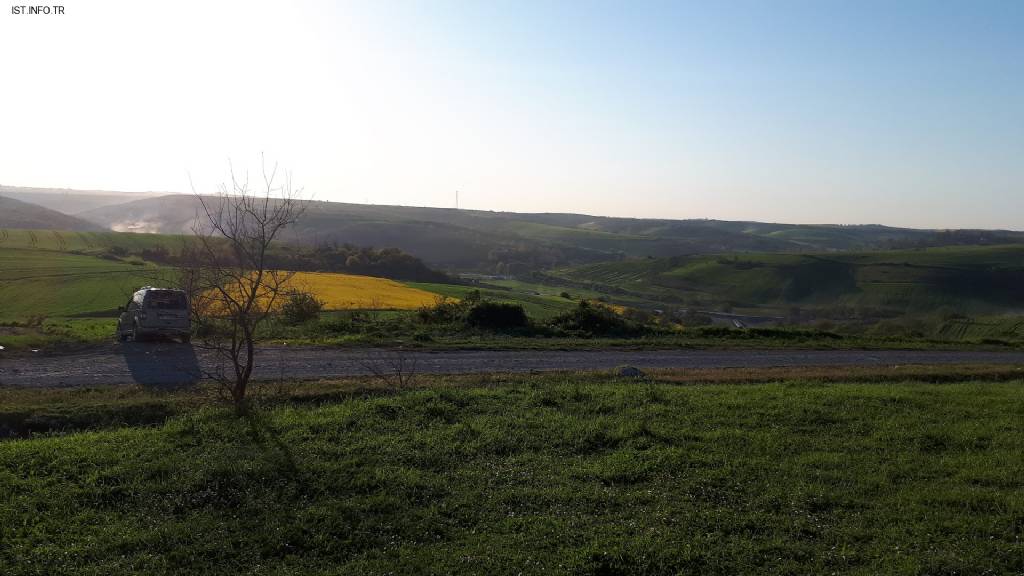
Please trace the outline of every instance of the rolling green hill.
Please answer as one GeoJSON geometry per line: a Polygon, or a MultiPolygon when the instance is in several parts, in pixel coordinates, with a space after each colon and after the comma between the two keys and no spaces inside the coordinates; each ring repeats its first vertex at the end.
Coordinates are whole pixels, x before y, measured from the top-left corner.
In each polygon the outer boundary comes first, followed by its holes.
{"type": "MultiPolygon", "coordinates": [[[[827,318],[877,328],[880,333],[923,335],[948,341],[1020,341],[1024,336],[1024,290],[1024,245],[956,247],[914,250],[812,254],[748,253],[631,259],[560,268],[538,275],[536,281],[484,279],[484,284],[407,283],[435,293],[458,298],[477,287],[488,299],[520,303],[532,318],[543,320],[574,308],[580,299],[606,297],[613,303],[641,309],[731,310],[738,314],[792,317],[796,308],[800,322],[827,318]],[[934,320],[921,329],[914,319],[926,316],[934,320]]],[[[108,339],[113,330],[115,311],[139,285],[162,284],[160,264],[144,261],[139,255],[160,246],[174,249],[183,239],[176,235],[30,230],[9,230],[0,240],[0,335],[5,346],[19,343],[17,337],[41,333],[58,338],[72,337],[84,342],[108,339]]]]}
{"type": "MultiPolygon", "coordinates": [[[[916,230],[873,225],[803,225],[705,220],[679,220],[602,217],[579,214],[539,214],[355,204],[311,201],[300,223],[290,231],[289,241],[304,243],[333,242],[397,247],[418,257],[433,266],[455,271],[494,272],[500,269],[515,274],[555,267],[643,257],[663,258],[672,256],[732,252],[815,252],[955,244],[990,244],[1024,242],[1024,233],[1009,231],[958,231],[954,234],[931,230],[916,230]]],[[[111,230],[172,233],[190,233],[199,203],[192,195],[168,195],[103,206],[83,212],[80,216],[111,230]]]]}
{"type": "Polygon", "coordinates": [[[951,247],[916,250],[812,254],[744,254],[625,260],[555,270],[549,276],[568,283],[603,290],[617,290],[656,299],[660,298],[686,305],[717,307],[725,305],[748,309],[786,310],[791,307],[873,309],[883,315],[932,312],[940,308],[975,313],[1024,312],[1024,245],[986,247],[951,247]]]}

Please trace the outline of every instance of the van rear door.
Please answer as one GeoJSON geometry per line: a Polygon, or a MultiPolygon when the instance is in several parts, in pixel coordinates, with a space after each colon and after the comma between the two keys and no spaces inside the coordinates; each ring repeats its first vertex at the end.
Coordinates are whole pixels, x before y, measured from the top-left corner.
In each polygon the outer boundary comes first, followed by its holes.
{"type": "Polygon", "coordinates": [[[144,304],[145,316],[144,324],[151,328],[162,328],[180,330],[189,330],[189,315],[187,299],[184,292],[175,290],[151,290],[146,293],[144,304]]]}

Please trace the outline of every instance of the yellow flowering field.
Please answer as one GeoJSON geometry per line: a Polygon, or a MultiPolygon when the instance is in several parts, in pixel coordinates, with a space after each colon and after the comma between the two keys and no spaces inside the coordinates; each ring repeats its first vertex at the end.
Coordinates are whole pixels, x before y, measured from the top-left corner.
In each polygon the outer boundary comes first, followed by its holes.
{"type": "Polygon", "coordinates": [[[392,280],[382,278],[334,273],[296,272],[289,282],[289,286],[296,289],[310,292],[326,303],[324,308],[329,310],[370,308],[385,309],[413,309],[434,303],[436,295],[419,289],[409,287],[392,280]]]}

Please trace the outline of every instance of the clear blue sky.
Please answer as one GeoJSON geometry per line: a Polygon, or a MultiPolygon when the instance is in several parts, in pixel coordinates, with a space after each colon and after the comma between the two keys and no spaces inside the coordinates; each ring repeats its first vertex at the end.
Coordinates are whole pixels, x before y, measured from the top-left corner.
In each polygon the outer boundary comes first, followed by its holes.
{"type": "Polygon", "coordinates": [[[0,16],[0,50],[31,55],[0,70],[5,89],[0,94],[4,108],[37,112],[6,116],[5,138],[0,139],[0,184],[187,191],[189,172],[202,189],[223,180],[227,159],[252,166],[259,150],[282,161],[311,195],[329,200],[449,206],[460,189],[463,207],[523,211],[571,211],[613,215],[1024,229],[1024,2],[400,2],[194,3],[148,5],[114,2],[72,2],[63,17],[0,16]]]}

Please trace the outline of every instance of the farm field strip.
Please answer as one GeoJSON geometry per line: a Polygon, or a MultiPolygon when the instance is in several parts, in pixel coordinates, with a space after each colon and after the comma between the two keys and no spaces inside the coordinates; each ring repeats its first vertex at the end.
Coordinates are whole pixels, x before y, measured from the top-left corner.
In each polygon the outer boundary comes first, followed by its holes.
{"type": "MultiPolygon", "coordinates": [[[[126,300],[131,291],[144,284],[159,284],[160,267],[147,263],[139,264],[103,258],[88,254],[75,254],[45,249],[5,248],[0,243],[0,320],[21,320],[31,317],[107,316],[126,300]]],[[[296,272],[291,280],[291,287],[311,291],[326,304],[326,309],[335,310],[370,308],[408,310],[433,303],[438,294],[389,279],[336,273],[296,272]]]]}
{"type": "Polygon", "coordinates": [[[296,272],[289,282],[290,287],[311,292],[318,298],[325,302],[325,309],[332,310],[359,309],[415,309],[435,302],[436,294],[390,279],[334,273],[296,272]]]}

